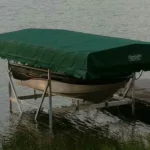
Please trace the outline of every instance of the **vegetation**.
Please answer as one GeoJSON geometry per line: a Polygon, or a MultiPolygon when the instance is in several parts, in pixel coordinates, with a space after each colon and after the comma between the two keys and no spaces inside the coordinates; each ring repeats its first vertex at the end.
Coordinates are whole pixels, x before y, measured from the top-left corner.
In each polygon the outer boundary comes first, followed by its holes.
{"type": "Polygon", "coordinates": [[[11,134],[13,135],[10,137],[1,137],[3,150],[150,150],[150,137],[144,138],[141,136],[134,135],[136,136],[132,137],[125,139],[118,136],[112,137],[108,135],[106,136],[99,136],[95,134],[90,134],[84,133],[77,131],[73,133],[72,132],[72,136],[67,136],[67,134],[57,134],[52,138],[49,133],[44,132],[40,133],[35,127],[27,125],[22,124],[18,126],[17,125],[15,132],[11,134]]]}

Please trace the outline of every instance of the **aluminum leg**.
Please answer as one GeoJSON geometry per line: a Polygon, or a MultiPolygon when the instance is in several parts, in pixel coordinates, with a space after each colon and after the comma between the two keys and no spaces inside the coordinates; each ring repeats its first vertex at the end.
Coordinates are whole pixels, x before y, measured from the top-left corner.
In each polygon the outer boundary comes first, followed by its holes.
{"type": "Polygon", "coordinates": [[[38,99],[37,98],[36,94],[36,90],[34,88],[34,100],[38,99]]]}
{"type": "MultiPolygon", "coordinates": [[[[10,112],[12,112],[12,98],[11,100],[12,96],[12,88],[9,80],[8,86],[9,96],[10,108],[10,112]]],[[[10,70],[10,65],[8,60],[8,70],[10,70]]],[[[9,72],[8,71],[8,73],[9,73],[9,72]]]]}
{"type": "Polygon", "coordinates": [[[132,80],[132,115],[135,115],[135,73],[132,80]]]}
{"type": "Polygon", "coordinates": [[[52,92],[51,79],[51,73],[49,69],[48,70],[48,78],[49,92],[49,126],[51,134],[53,134],[53,129],[52,131],[53,127],[52,116],[52,92]]]}
{"type": "Polygon", "coordinates": [[[49,83],[48,85],[48,82],[45,88],[44,92],[42,96],[41,102],[35,116],[35,121],[37,121],[37,118],[40,111],[45,97],[48,87],[49,83]]]}
{"type": "Polygon", "coordinates": [[[123,98],[125,98],[132,85],[132,80],[134,79],[130,79],[128,83],[127,88],[124,93],[123,96],[123,98]]]}
{"type": "Polygon", "coordinates": [[[8,84],[9,96],[10,108],[10,112],[12,112],[12,99],[11,101],[12,95],[12,90],[10,82],[8,84]]]}
{"type": "Polygon", "coordinates": [[[20,102],[17,95],[13,82],[11,78],[11,73],[12,72],[8,71],[8,77],[10,82],[9,82],[13,91],[15,98],[17,101],[18,108],[20,112],[21,115],[22,113],[22,109],[20,105],[20,102]]]}
{"type": "Polygon", "coordinates": [[[79,100],[77,100],[76,109],[76,111],[79,111],[79,105],[80,107],[79,100]]]}

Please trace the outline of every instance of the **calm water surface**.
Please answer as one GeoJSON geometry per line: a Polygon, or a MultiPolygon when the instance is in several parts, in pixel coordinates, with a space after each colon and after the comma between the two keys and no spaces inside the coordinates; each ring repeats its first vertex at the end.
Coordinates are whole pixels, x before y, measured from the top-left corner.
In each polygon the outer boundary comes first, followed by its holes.
{"type": "MultiPolygon", "coordinates": [[[[98,34],[112,36],[134,39],[141,40],[150,41],[150,16],[149,18],[150,10],[150,0],[112,0],[114,1],[106,0],[40,0],[28,0],[24,1],[16,0],[0,0],[0,33],[26,28],[53,28],[66,29],[85,32],[98,34]]],[[[80,111],[74,114],[67,114],[60,119],[56,119],[56,123],[63,122],[62,128],[66,125],[70,124],[71,128],[76,128],[79,130],[89,130],[93,131],[102,132],[99,128],[101,128],[111,132],[119,131],[121,129],[126,130],[133,131],[133,126],[135,131],[137,131],[143,134],[150,132],[150,126],[149,128],[150,120],[142,116],[148,116],[150,110],[145,110],[142,112],[137,111],[137,118],[135,123],[131,122],[127,119],[132,119],[130,114],[131,110],[130,108],[125,109],[125,113],[121,112],[119,108],[114,109],[116,110],[104,111],[80,111]]],[[[7,64],[5,60],[0,60],[0,120],[2,127],[0,131],[1,133],[8,128],[9,113],[8,90],[7,83],[8,85],[7,72],[7,64]]],[[[70,103],[67,100],[63,98],[63,102],[61,98],[57,97],[54,102],[54,106],[65,105],[70,103]]],[[[24,89],[24,90],[17,89],[22,93],[34,92],[33,91],[24,89]]],[[[143,78],[150,78],[150,73],[144,73],[143,78]]]]}

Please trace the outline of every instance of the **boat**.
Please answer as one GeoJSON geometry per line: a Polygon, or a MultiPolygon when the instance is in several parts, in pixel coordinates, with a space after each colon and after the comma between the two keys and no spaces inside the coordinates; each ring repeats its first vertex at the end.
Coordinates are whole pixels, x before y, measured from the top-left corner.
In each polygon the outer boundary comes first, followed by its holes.
{"type": "MultiPolygon", "coordinates": [[[[58,95],[81,99],[95,103],[98,103],[105,100],[109,98],[119,89],[124,87],[128,80],[129,80],[130,76],[118,79],[114,79],[88,80],[84,80],[71,77],[67,77],[67,76],[51,72],[52,80],[51,82],[52,86],[52,91],[53,95],[58,95]]],[[[42,91],[44,91],[48,81],[48,71],[46,70],[34,70],[29,68],[25,66],[23,67],[22,65],[10,64],[11,71],[16,83],[19,85],[23,86],[42,91]]]]}
{"type": "Polygon", "coordinates": [[[25,29],[21,30],[0,34],[0,57],[9,61],[9,68],[16,83],[22,86],[25,86],[37,90],[43,91],[48,83],[48,69],[51,73],[51,77],[52,93],[55,95],[59,95],[82,99],[89,102],[98,103],[104,101],[112,97],[114,93],[125,86],[134,73],[143,70],[145,71],[150,70],[150,44],[147,42],[104,36],[58,29],[25,29]]]}

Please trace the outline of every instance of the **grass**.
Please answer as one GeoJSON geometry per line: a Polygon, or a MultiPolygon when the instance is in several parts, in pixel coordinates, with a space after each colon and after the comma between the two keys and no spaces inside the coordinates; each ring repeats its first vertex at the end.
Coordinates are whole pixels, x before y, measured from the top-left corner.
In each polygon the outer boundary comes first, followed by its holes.
{"type": "Polygon", "coordinates": [[[112,137],[108,135],[106,136],[99,136],[95,134],[94,135],[89,133],[83,133],[78,131],[74,131],[71,135],[63,134],[57,134],[52,138],[49,133],[44,132],[40,133],[34,126],[31,126],[22,124],[18,126],[17,127],[14,133],[13,132],[11,137],[1,137],[3,150],[150,150],[150,136],[143,138],[142,136],[136,135],[125,140],[123,137],[119,136],[112,137]]]}

